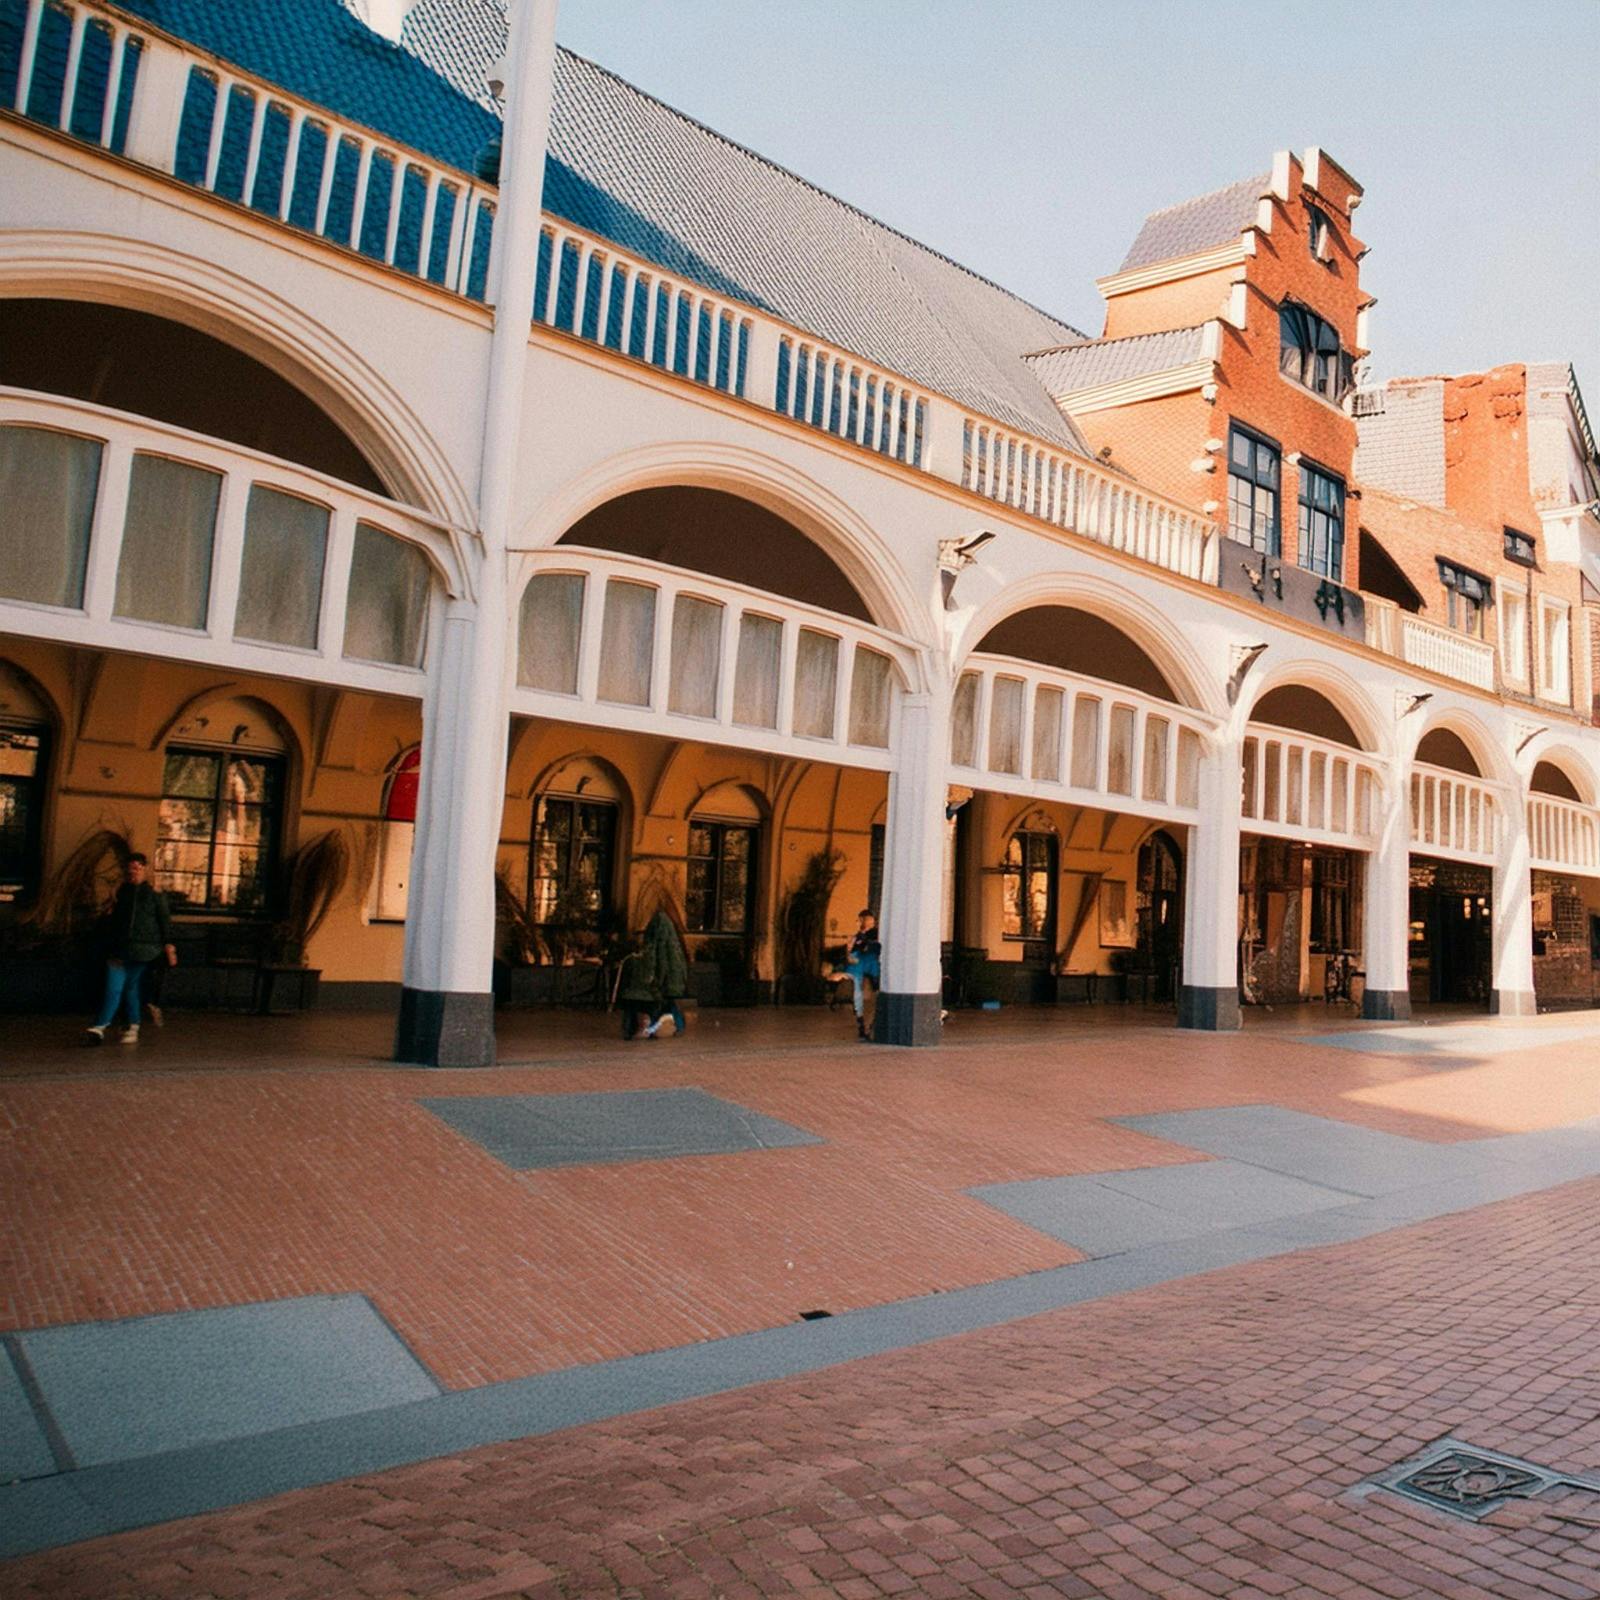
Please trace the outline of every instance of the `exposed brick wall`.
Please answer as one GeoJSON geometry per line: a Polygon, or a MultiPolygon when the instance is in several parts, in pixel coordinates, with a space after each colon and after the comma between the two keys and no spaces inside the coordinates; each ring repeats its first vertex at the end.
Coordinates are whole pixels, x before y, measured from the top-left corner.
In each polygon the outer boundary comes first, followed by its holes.
{"type": "Polygon", "coordinates": [[[1075,419],[1088,442],[1097,453],[1109,445],[1111,463],[1135,474],[1142,483],[1200,511],[1205,501],[1217,497],[1215,474],[1197,474],[1190,463],[1203,456],[1203,445],[1212,424],[1213,409],[1195,389],[1186,393],[1079,415],[1075,419]]]}

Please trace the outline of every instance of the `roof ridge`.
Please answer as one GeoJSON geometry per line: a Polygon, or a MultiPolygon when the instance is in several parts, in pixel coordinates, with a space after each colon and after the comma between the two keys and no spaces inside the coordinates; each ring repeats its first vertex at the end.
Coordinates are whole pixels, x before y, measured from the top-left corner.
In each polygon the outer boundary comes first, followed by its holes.
{"type": "Polygon", "coordinates": [[[1024,353],[1023,359],[1028,360],[1069,350],[1083,350],[1121,344],[1130,344],[1141,340],[1162,338],[1181,333],[1194,333],[1204,328],[1206,320],[1193,324],[1187,324],[1167,329],[1150,330],[1140,334],[1119,336],[1114,338],[1100,337],[1088,337],[1078,343],[1049,346],[1024,353]]]}
{"type": "Polygon", "coordinates": [[[1145,222],[1171,212],[1212,200],[1231,191],[1255,184],[1271,182],[1272,173],[1268,172],[1239,179],[1198,195],[1192,195],[1180,201],[1146,212],[1145,222]]]}
{"type": "Polygon", "coordinates": [[[933,258],[1000,293],[1082,338],[1089,337],[1070,322],[950,256],[890,224],[778,162],[745,145],[625,78],[621,74],[566,46],[557,45],[557,52],[585,65],[754,162],[809,190],[851,214],[933,258]]]}

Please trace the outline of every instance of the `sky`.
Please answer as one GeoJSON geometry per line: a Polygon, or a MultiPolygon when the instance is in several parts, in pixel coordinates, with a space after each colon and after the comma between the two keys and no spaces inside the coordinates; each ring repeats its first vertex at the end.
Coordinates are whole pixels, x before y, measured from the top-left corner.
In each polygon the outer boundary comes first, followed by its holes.
{"type": "Polygon", "coordinates": [[[1379,301],[1372,315],[1370,379],[1472,370],[1512,360],[1571,360],[1593,413],[1600,412],[1600,120],[1600,0],[922,0],[561,0],[559,40],[686,113],[1095,336],[1104,318],[1094,280],[1116,270],[1145,213],[1269,169],[1274,150],[1320,145],[1365,187],[1355,232],[1369,247],[1361,282],[1379,301]]]}

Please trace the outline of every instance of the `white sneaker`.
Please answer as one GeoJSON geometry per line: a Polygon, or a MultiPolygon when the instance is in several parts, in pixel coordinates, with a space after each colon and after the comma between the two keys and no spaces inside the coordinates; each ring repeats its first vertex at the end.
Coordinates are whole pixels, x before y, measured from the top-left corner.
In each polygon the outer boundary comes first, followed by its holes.
{"type": "Polygon", "coordinates": [[[138,1024],[132,1024],[125,1028],[120,1039],[120,1044],[129,1046],[136,1045],[139,1040],[140,1029],[138,1024]]]}
{"type": "Polygon", "coordinates": [[[84,1043],[89,1046],[99,1046],[104,1044],[107,1028],[101,1025],[92,1025],[85,1030],[84,1043]]]}

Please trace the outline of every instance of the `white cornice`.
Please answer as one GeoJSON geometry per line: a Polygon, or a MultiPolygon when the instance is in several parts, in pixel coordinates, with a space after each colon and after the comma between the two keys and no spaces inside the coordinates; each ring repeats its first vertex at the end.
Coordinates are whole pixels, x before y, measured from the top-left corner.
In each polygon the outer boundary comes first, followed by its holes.
{"type": "Polygon", "coordinates": [[[1204,252],[1130,269],[1096,280],[1096,287],[1106,299],[1146,287],[1198,275],[1243,262],[1247,253],[1242,232],[1238,238],[1204,252]]]}
{"type": "Polygon", "coordinates": [[[1053,395],[1058,406],[1074,415],[1102,410],[1197,389],[1215,377],[1215,367],[1211,358],[1203,358],[1184,365],[1140,376],[1053,395]]]}

